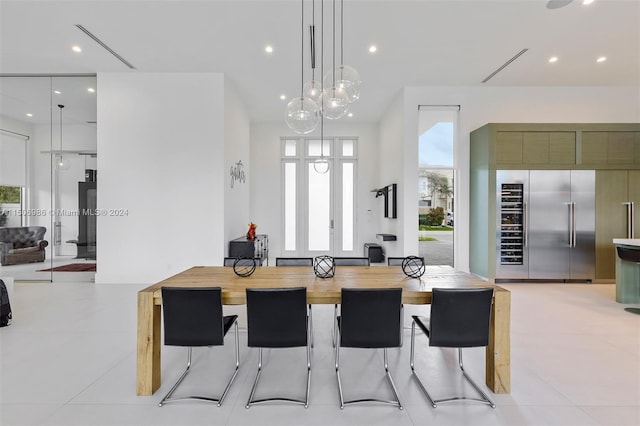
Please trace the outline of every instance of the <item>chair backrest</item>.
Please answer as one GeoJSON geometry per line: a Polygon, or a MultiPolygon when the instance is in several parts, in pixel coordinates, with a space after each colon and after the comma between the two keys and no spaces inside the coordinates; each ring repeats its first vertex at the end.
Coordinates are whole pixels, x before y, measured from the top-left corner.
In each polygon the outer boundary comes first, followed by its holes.
{"type": "MultiPolygon", "coordinates": [[[[223,266],[233,267],[235,262],[238,258],[236,257],[226,257],[225,256],[223,266]]],[[[241,258],[240,261],[239,265],[250,265],[251,263],[251,259],[249,258],[250,259],[241,258]]],[[[262,266],[262,259],[260,258],[256,258],[252,259],[255,261],[256,266],[262,266]]]]}
{"type": "MultiPolygon", "coordinates": [[[[405,257],[389,257],[387,258],[388,264],[388,266],[402,266],[403,260],[404,262],[405,257]]],[[[424,263],[424,257],[419,257],[420,260],[421,258],[423,265],[424,263]]]]}
{"type": "Polygon", "coordinates": [[[224,332],[222,304],[220,287],[162,287],[162,303],[164,326],[164,339],[165,345],[174,346],[206,346],[223,345],[224,332]]]}
{"type": "Polygon", "coordinates": [[[370,266],[370,261],[368,257],[333,257],[335,266],[370,266]]]}
{"type": "Polygon", "coordinates": [[[629,262],[640,263],[640,249],[632,249],[624,247],[617,246],[617,253],[621,260],[627,261],[629,262]]]}
{"type": "Polygon", "coordinates": [[[246,288],[246,299],[248,338],[248,347],[254,347],[273,348],[307,346],[307,299],[305,286],[294,288],[246,288]]]}
{"type": "Polygon", "coordinates": [[[292,257],[294,258],[286,257],[276,257],[276,266],[313,266],[313,257],[292,257]]]}
{"type": "Polygon", "coordinates": [[[429,334],[429,345],[443,347],[475,347],[488,345],[493,292],[493,288],[461,288],[455,289],[433,288],[432,295],[429,334]]]}
{"type": "Polygon", "coordinates": [[[341,296],[340,339],[340,345],[344,347],[374,348],[397,347],[401,346],[401,322],[402,288],[379,288],[359,289],[343,288],[341,296]]]}

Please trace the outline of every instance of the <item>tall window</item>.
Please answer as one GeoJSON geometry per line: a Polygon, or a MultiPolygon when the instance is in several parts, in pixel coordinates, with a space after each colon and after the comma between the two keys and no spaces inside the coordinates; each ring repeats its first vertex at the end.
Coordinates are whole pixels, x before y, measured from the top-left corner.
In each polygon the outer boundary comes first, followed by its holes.
{"type": "Polygon", "coordinates": [[[338,255],[353,254],[355,243],[355,202],[357,167],[357,138],[326,138],[322,141],[316,138],[282,138],[282,169],[284,245],[282,253],[291,256],[315,256],[323,254],[338,255]],[[323,174],[326,165],[316,163],[322,159],[328,163],[328,170],[323,174]]]}

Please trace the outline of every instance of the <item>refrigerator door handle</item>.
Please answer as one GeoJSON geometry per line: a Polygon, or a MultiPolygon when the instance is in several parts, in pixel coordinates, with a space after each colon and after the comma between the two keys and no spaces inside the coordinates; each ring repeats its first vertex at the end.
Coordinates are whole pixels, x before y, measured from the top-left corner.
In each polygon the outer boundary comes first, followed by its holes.
{"type": "Polygon", "coordinates": [[[572,215],[572,247],[576,248],[577,242],[576,221],[576,203],[572,201],[571,205],[572,215]]]}
{"type": "Polygon", "coordinates": [[[523,246],[524,248],[528,247],[528,207],[526,202],[524,202],[523,205],[523,246]]]}
{"type": "Polygon", "coordinates": [[[573,237],[574,235],[573,230],[574,226],[573,203],[571,202],[566,203],[566,204],[568,208],[568,245],[569,247],[573,247],[573,237]]]}
{"type": "Polygon", "coordinates": [[[633,239],[634,237],[635,232],[634,227],[634,202],[628,201],[627,202],[623,202],[622,205],[625,205],[627,209],[627,238],[629,239],[633,239]]]}

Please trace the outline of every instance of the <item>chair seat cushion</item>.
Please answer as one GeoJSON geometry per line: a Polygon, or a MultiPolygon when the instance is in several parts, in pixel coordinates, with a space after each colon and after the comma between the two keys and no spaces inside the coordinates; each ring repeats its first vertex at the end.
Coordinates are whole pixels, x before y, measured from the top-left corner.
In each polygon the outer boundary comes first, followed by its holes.
{"type": "Polygon", "coordinates": [[[41,250],[40,249],[39,247],[26,247],[24,248],[18,248],[9,250],[8,254],[22,254],[35,253],[41,250]]]}

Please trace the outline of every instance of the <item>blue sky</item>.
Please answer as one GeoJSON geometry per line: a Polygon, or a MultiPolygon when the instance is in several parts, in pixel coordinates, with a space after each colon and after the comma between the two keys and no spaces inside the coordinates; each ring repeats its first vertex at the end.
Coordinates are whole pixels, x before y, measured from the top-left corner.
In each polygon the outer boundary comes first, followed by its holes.
{"type": "Polygon", "coordinates": [[[453,167],[453,122],[439,122],[422,134],[419,138],[419,166],[442,166],[453,167]]]}

